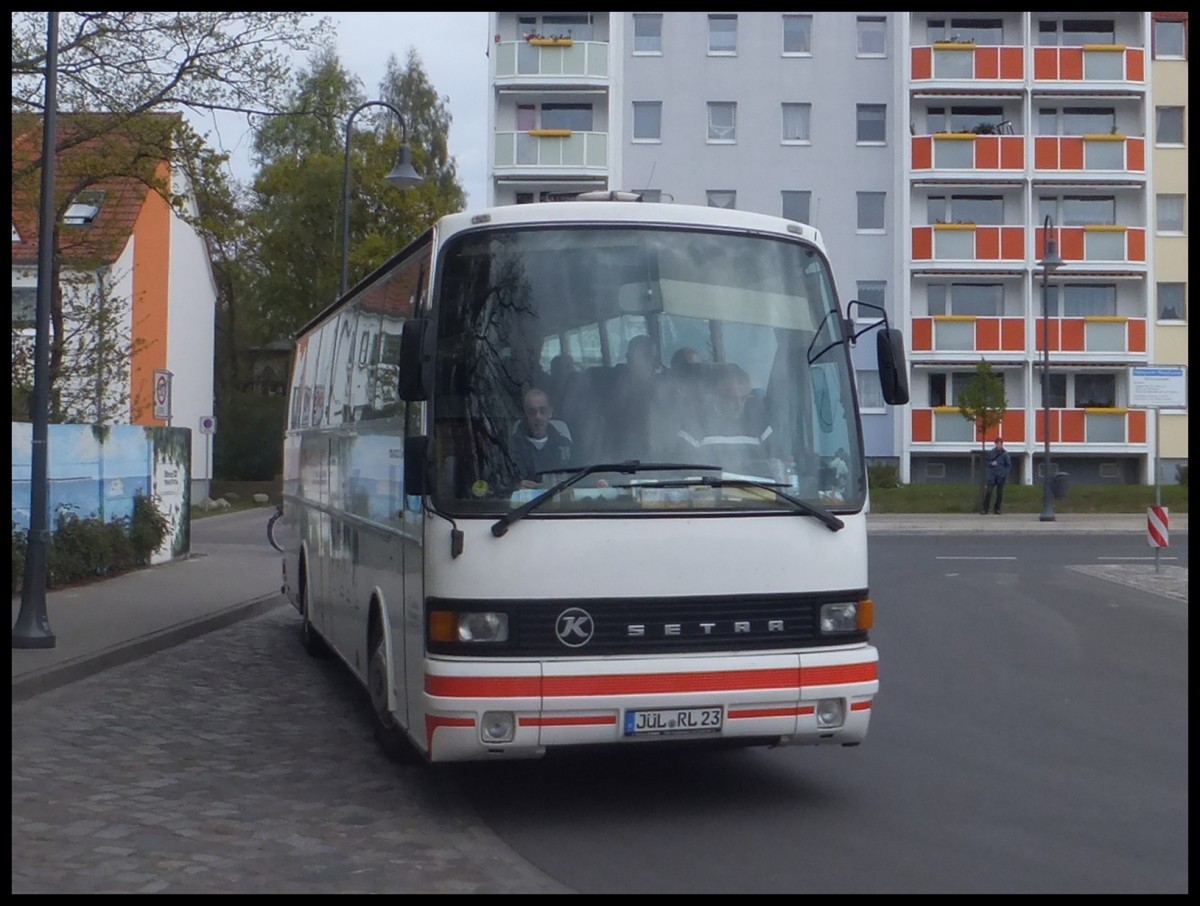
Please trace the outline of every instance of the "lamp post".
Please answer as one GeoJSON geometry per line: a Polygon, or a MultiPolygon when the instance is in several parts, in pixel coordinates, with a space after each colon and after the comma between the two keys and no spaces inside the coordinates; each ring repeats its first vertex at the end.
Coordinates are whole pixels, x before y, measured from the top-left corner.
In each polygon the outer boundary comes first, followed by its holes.
{"type": "Polygon", "coordinates": [[[56,648],[56,639],[50,627],[46,607],[49,484],[48,473],[49,369],[50,317],[53,275],[54,238],[58,33],[59,12],[48,12],[45,102],[43,128],[39,225],[34,378],[32,400],[32,434],[29,531],[27,540],[20,609],[12,631],[12,649],[56,648]]]}
{"type": "Polygon", "coordinates": [[[402,129],[402,139],[396,164],[391,172],[385,177],[386,181],[398,189],[408,189],[421,184],[423,180],[411,163],[411,152],[407,142],[405,121],[399,110],[391,104],[383,101],[376,100],[366,102],[355,108],[350,114],[346,124],[343,199],[342,261],[341,266],[340,295],[344,295],[347,289],[350,221],[350,151],[353,120],[357,114],[368,107],[377,106],[386,108],[392,112],[399,121],[402,129]]]}
{"type": "Polygon", "coordinates": [[[1055,521],[1056,517],[1053,509],[1051,484],[1052,474],[1050,445],[1051,423],[1049,392],[1050,333],[1049,326],[1048,297],[1049,275],[1065,263],[1057,252],[1057,241],[1051,237],[1053,223],[1051,215],[1046,215],[1043,226],[1045,249],[1045,255],[1039,263],[1043,270],[1042,291],[1043,331],[1043,363],[1042,386],[1043,425],[1044,439],[1043,508],[1038,521],[1047,522],[1055,521]]]}

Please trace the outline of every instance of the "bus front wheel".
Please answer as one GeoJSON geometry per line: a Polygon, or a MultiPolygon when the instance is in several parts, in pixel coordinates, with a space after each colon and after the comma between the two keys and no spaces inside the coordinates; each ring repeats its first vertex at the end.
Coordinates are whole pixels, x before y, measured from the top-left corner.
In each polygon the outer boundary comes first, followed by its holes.
{"type": "Polygon", "coordinates": [[[373,619],[369,636],[368,688],[373,716],[374,734],[376,740],[388,758],[393,761],[408,764],[417,763],[420,759],[416,750],[408,740],[404,731],[396,722],[394,716],[388,707],[388,684],[387,647],[377,619],[373,619]]]}

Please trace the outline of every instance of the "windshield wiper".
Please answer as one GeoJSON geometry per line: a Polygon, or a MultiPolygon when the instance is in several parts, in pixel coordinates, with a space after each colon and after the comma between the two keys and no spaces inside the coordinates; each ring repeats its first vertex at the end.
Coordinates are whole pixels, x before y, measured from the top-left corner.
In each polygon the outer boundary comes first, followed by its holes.
{"type": "Polygon", "coordinates": [[[698,486],[716,488],[728,487],[747,488],[758,488],[770,491],[777,497],[790,503],[802,514],[815,517],[833,531],[838,531],[845,527],[845,522],[827,510],[784,492],[779,488],[791,486],[762,481],[739,478],[699,477],[655,482],[651,485],[628,485],[619,487],[646,487],[677,488],[698,486]]]}
{"type": "Polygon", "coordinates": [[[720,471],[720,466],[689,463],[645,462],[632,460],[619,463],[603,463],[591,465],[574,470],[574,474],[559,482],[516,509],[506,514],[491,526],[491,532],[496,538],[505,535],[510,525],[523,518],[542,504],[588,476],[600,472],[612,472],[626,474],[649,471],[672,471],[693,470],[720,471]]]}

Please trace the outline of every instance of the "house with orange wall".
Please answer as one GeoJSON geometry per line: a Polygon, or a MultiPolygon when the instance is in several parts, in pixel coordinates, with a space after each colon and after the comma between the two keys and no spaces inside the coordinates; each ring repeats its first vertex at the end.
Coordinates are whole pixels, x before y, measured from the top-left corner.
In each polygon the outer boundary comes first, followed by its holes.
{"type": "MultiPolygon", "coordinates": [[[[72,363],[71,355],[82,355],[78,348],[66,350],[62,379],[94,382],[97,399],[94,410],[76,409],[73,422],[179,427],[191,429],[191,499],[204,499],[212,476],[211,427],[214,423],[214,359],[216,287],[206,243],[188,220],[198,212],[186,175],[162,160],[155,162],[152,173],[170,193],[173,203],[144,180],[119,175],[91,177],[80,171],[97,158],[97,143],[122,141],[119,134],[90,140],[60,152],[56,161],[56,187],[62,292],[78,294],[76,304],[108,304],[118,313],[113,332],[128,341],[128,366],[115,375],[99,376],[81,362],[72,363]],[[167,372],[169,418],[155,417],[167,409],[154,393],[167,372]]],[[[40,201],[40,175],[14,182],[12,213],[13,340],[15,364],[23,344],[32,349],[36,323],[40,201]]],[[[13,116],[13,176],[21,163],[40,158],[42,137],[41,118],[13,116]]],[[[72,130],[70,114],[58,117],[60,137],[72,130]]],[[[70,324],[64,326],[64,337],[73,335],[70,324]]]]}

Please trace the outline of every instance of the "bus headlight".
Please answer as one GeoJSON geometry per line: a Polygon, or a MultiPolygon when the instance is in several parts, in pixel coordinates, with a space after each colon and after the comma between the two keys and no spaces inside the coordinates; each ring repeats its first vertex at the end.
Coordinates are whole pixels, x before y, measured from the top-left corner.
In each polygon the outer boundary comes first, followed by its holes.
{"type": "Polygon", "coordinates": [[[821,606],[819,627],[822,634],[852,633],[864,631],[873,627],[873,603],[869,598],[854,602],[842,602],[825,604],[821,606]]]}
{"type": "Polygon", "coordinates": [[[449,643],[487,643],[504,642],[508,640],[508,614],[499,612],[474,612],[434,611],[429,614],[429,631],[431,641],[449,643]]]}
{"type": "Polygon", "coordinates": [[[820,699],[816,707],[816,718],[817,726],[822,729],[833,729],[842,726],[845,720],[845,703],[843,699],[838,698],[820,699]]]}
{"type": "Polygon", "coordinates": [[[484,713],[480,726],[481,739],[484,744],[504,743],[511,742],[514,737],[515,723],[515,715],[511,712],[490,711],[484,713]]]}

